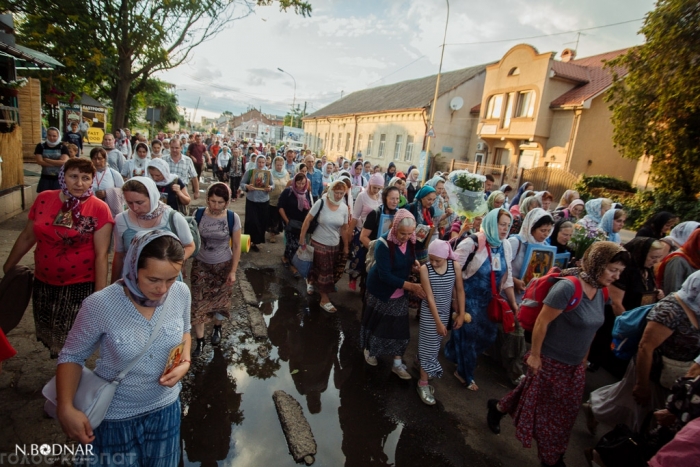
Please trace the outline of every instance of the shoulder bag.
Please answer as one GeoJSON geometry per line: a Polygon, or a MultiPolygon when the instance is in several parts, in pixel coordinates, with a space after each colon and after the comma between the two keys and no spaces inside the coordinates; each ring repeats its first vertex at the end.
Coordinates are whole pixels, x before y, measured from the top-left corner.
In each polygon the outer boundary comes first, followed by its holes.
{"type": "Polygon", "coordinates": [[[515,331],[515,319],[513,311],[507,301],[499,294],[496,286],[495,273],[493,269],[493,265],[490,246],[486,245],[489,263],[491,268],[491,279],[492,297],[487,308],[487,314],[490,321],[502,324],[504,333],[509,333],[515,331]]]}
{"type": "MultiPolygon", "coordinates": [[[[93,430],[101,424],[110,405],[118,386],[129,372],[145,354],[158,336],[164,321],[166,313],[162,312],[154,329],[142,352],[128,364],[126,368],[111,382],[100,377],[87,367],[83,366],[80,381],[73,400],[75,408],[83,412],[87,417],[93,430]]],[[[57,418],[57,402],[56,377],[54,376],[43,388],[42,393],[46,399],[44,410],[53,418],[57,418]]]]}

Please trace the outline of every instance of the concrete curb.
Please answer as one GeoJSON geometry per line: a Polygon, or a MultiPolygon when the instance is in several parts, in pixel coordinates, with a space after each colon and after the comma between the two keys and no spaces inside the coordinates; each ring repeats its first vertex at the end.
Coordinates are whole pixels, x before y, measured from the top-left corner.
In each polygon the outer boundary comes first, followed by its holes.
{"type": "Polygon", "coordinates": [[[251,285],[247,280],[243,279],[239,279],[239,283],[241,291],[243,295],[244,300],[247,305],[255,307],[259,306],[259,302],[253,289],[251,285]]]}
{"type": "Polygon", "coordinates": [[[304,461],[308,465],[313,464],[315,460],[314,456],[317,451],[317,446],[310,426],[303,413],[303,409],[297,400],[282,390],[278,390],[273,393],[273,398],[283,431],[287,440],[290,453],[296,462],[304,461]]]}
{"type": "Polygon", "coordinates": [[[248,308],[249,320],[251,329],[253,336],[257,339],[268,339],[268,332],[267,327],[262,314],[259,309],[251,306],[249,306],[248,308]]]}

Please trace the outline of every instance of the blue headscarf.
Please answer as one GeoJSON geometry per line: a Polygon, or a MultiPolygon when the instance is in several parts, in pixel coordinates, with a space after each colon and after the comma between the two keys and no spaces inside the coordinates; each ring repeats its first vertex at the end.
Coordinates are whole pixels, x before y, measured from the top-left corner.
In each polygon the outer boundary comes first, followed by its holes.
{"type": "Polygon", "coordinates": [[[526,187],[532,183],[530,182],[524,182],[518,190],[517,193],[510,204],[510,206],[515,206],[519,204],[521,196],[522,196],[525,191],[526,187]]]}
{"type": "Polygon", "coordinates": [[[498,220],[500,216],[499,213],[502,211],[506,212],[510,218],[510,224],[507,230],[510,230],[510,225],[512,225],[512,215],[499,207],[488,212],[482,221],[481,230],[486,236],[487,243],[493,247],[500,247],[502,243],[502,240],[499,235],[498,228],[498,220]]]}
{"type": "MultiPolygon", "coordinates": [[[[433,215],[438,218],[442,216],[445,212],[446,208],[444,210],[444,199],[440,196],[438,196],[433,204],[434,213],[433,215]]],[[[438,183],[443,182],[444,184],[445,180],[441,177],[436,175],[433,178],[426,182],[426,186],[430,187],[435,188],[438,183]]]]}
{"type": "Polygon", "coordinates": [[[431,186],[426,185],[421,188],[416,194],[414,199],[416,200],[420,200],[424,197],[431,193],[435,193],[437,191],[431,186]]]}
{"type": "Polygon", "coordinates": [[[610,209],[603,215],[599,227],[601,229],[608,235],[607,240],[619,244],[621,243],[621,239],[619,233],[613,232],[614,218],[616,212],[621,210],[615,209],[610,209]]]}
{"type": "Polygon", "coordinates": [[[602,221],[602,214],[601,214],[603,198],[597,198],[588,201],[585,203],[586,216],[599,225],[602,221]]]}

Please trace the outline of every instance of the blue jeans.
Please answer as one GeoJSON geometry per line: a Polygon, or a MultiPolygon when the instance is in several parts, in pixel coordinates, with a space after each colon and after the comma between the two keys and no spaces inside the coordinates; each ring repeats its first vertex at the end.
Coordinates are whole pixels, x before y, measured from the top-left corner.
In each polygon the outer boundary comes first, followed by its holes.
{"type": "Polygon", "coordinates": [[[132,418],[121,420],[104,420],[94,431],[95,439],[92,444],[92,456],[88,456],[85,463],[77,465],[93,466],[146,467],[169,467],[178,465],[180,456],[180,439],[181,405],[179,399],[165,407],[132,418]]]}

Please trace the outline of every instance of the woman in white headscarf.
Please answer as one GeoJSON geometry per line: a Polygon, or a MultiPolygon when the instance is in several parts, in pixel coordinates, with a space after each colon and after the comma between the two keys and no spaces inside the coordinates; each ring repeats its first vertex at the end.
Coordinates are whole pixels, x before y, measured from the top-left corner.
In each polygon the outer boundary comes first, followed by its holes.
{"type": "Polygon", "coordinates": [[[120,279],[125,255],[132,240],[138,232],[154,230],[168,230],[177,236],[185,250],[185,259],[189,258],[195,250],[195,244],[189,227],[184,217],[169,206],[160,201],[160,194],[154,181],[146,177],[134,177],[124,184],[122,191],[129,209],[116,216],[114,231],[114,255],[112,263],[111,283],[120,279]]]}
{"type": "Polygon", "coordinates": [[[147,175],[155,182],[160,194],[161,201],[176,210],[186,215],[188,207],[191,202],[191,199],[186,186],[178,177],[176,174],[171,174],[168,163],[159,158],[149,160],[147,167],[147,175]]]}
{"type": "Polygon", "coordinates": [[[323,165],[322,172],[322,181],[324,189],[334,180],[333,174],[334,166],[333,162],[328,162],[323,165]]]}
{"type": "Polygon", "coordinates": [[[421,183],[419,177],[420,173],[419,170],[414,168],[410,171],[406,180],[406,192],[407,202],[409,203],[413,202],[415,195],[421,187],[421,183]]]}
{"type": "Polygon", "coordinates": [[[127,160],[122,169],[122,175],[126,180],[137,176],[147,176],[146,168],[151,158],[150,149],[146,143],[140,142],[136,144],[136,146],[131,158],[127,160]]]}

